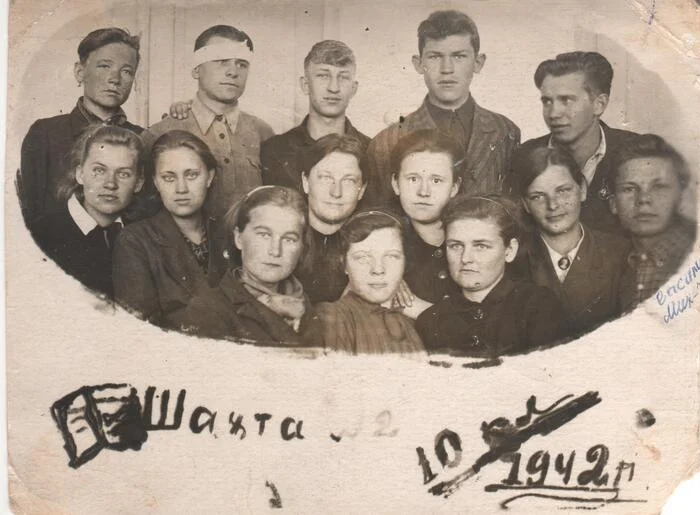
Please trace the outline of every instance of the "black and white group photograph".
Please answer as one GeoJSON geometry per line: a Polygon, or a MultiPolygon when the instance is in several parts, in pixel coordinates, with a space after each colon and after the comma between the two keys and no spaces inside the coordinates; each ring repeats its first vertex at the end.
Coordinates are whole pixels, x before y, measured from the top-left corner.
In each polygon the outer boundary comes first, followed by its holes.
{"type": "Polygon", "coordinates": [[[316,0],[99,2],[17,0],[10,5],[5,188],[7,358],[10,496],[15,513],[147,513],[309,511],[340,513],[551,511],[582,508],[608,513],[657,513],[678,484],[693,473],[698,444],[698,312],[694,302],[700,290],[696,208],[700,133],[700,5],[679,0],[398,2],[316,0]]]}

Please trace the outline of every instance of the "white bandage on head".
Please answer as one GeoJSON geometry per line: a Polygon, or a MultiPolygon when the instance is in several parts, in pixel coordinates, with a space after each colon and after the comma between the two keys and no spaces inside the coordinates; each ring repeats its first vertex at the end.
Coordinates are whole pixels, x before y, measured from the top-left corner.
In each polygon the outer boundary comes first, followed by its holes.
{"type": "Polygon", "coordinates": [[[235,59],[245,60],[252,63],[253,52],[249,48],[245,42],[233,41],[228,41],[224,43],[218,43],[204,46],[195,51],[193,55],[192,66],[193,68],[207,62],[211,61],[235,59]]]}

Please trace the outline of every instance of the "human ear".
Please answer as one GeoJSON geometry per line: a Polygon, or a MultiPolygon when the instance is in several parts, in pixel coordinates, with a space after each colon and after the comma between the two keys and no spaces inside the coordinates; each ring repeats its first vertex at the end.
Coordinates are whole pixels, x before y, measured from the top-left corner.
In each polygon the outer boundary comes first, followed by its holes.
{"type": "Polygon", "coordinates": [[[75,177],[76,181],[79,185],[83,185],[84,184],[83,171],[81,166],[77,166],[75,172],[75,177]]]}
{"type": "Polygon", "coordinates": [[[308,96],[309,94],[309,85],[308,80],[305,75],[302,75],[299,79],[299,81],[300,87],[303,93],[308,96]]]}
{"type": "Polygon", "coordinates": [[[364,183],[360,188],[358,192],[358,201],[362,198],[365,192],[367,185],[367,183],[364,183]]]}
{"type": "Polygon", "coordinates": [[[516,238],[512,238],[505,251],[505,259],[506,263],[512,263],[516,256],[518,251],[519,246],[519,242],[516,238]]]}
{"type": "Polygon", "coordinates": [[[476,55],[475,58],[474,73],[480,73],[486,61],[486,55],[482,53],[476,55]]]}
{"type": "Polygon", "coordinates": [[[84,78],[85,66],[80,62],[79,61],[74,63],[74,76],[79,85],[83,84],[84,78]]]}
{"type": "Polygon", "coordinates": [[[412,63],[416,72],[420,74],[421,75],[423,75],[425,70],[421,61],[421,57],[418,55],[413,55],[412,58],[412,63]]]}
{"type": "Polygon", "coordinates": [[[211,185],[215,175],[216,171],[215,169],[211,169],[210,171],[209,169],[209,176],[207,182],[207,187],[208,189],[211,185]]]}
{"type": "Polygon", "coordinates": [[[199,79],[199,66],[195,66],[197,67],[193,68],[191,73],[193,78],[197,80],[199,79]]]}
{"type": "Polygon", "coordinates": [[[302,182],[302,187],[305,194],[308,195],[309,191],[308,175],[306,173],[302,173],[302,178],[301,176],[302,182]]]}
{"type": "Polygon", "coordinates": [[[400,192],[397,178],[396,174],[392,174],[391,179],[391,185],[394,192],[397,196],[400,196],[400,192]]]}
{"type": "Polygon", "coordinates": [[[454,198],[459,191],[460,188],[462,183],[461,178],[457,178],[457,179],[452,186],[450,192],[450,198],[454,198]]]}
{"type": "Polygon", "coordinates": [[[143,175],[144,174],[141,174],[135,185],[134,192],[136,193],[140,192],[143,186],[145,181],[143,175]]]}
{"type": "Polygon", "coordinates": [[[242,245],[240,232],[238,227],[234,227],[234,242],[237,249],[242,250],[242,245]]]}
{"type": "Polygon", "coordinates": [[[615,194],[614,196],[613,194],[609,199],[608,201],[611,212],[615,215],[618,215],[618,211],[615,194]]]}
{"type": "Polygon", "coordinates": [[[603,114],[607,106],[609,101],[609,95],[602,93],[597,95],[593,101],[594,114],[599,117],[603,114]]]}
{"type": "Polygon", "coordinates": [[[531,215],[532,214],[528,205],[524,198],[521,198],[521,203],[525,211],[526,212],[531,215]]]}

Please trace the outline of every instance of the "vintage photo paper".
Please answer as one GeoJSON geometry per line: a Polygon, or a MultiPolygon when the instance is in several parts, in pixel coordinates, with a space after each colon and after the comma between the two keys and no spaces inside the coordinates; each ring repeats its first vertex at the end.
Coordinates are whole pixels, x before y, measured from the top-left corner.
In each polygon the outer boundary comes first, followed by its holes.
{"type": "MultiPolygon", "coordinates": [[[[14,513],[259,513],[283,510],[293,513],[548,513],[581,509],[624,514],[658,513],[677,485],[698,471],[698,293],[700,289],[700,253],[694,240],[700,135],[700,5],[690,0],[410,1],[158,1],[16,0],[10,4],[6,163],[7,377],[10,501],[14,513]],[[681,257],[642,302],[565,337],[537,341],[527,348],[490,355],[422,347],[426,334],[437,334],[437,348],[450,337],[478,348],[479,336],[440,313],[442,298],[434,301],[429,333],[384,298],[346,324],[329,327],[322,317],[343,315],[337,304],[309,303],[299,289],[265,289],[245,278],[261,265],[239,213],[260,194],[255,182],[268,171],[258,154],[263,141],[304,124],[315,97],[305,56],[321,40],[341,41],[354,53],[347,117],[373,150],[389,127],[406,127],[421,108],[432,117],[426,94],[460,88],[451,68],[471,59],[469,95],[475,113],[487,111],[502,138],[483,145],[484,168],[511,156],[537,137],[549,148],[577,122],[553,115],[548,103],[574,106],[576,98],[549,94],[535,73],[541,63],[574,50],[602,54],[614,71],[610,92],[591,94],[591,105],[607,130],[660,136],[683,156],[689,176],[677,172],[671,211],[685,225],[664,240],[661,250],[681,257]],[[274,316],[259,322],[262,333],[199,332],[196,316],[170,324],[114,302],[96,280],[65,270],[74,261],[48,256],[37,235],[57,238],[58,210],[36,215],[48,232],[35,231],[28,198],[38,182],[28,180],[27,159],[38,161],[53,144],[69,150],[79,136],[65,120],[83,117],[127,140],[142,128],[147,148],[158,147],[156,123],[177,126],[171,105],[197,121],[205,64],[231,62],[248,80],[222,86],[239,90],[229,102],[237,108],[209,119],[229,147],[252,155],[230,165],[253,173],[250,185],[241,179],[222,203],[239,201],[222,274],[274,316]],[[481,48],[466,56],[456,52],[431,58],[418,47],[417,28],[436,10],[465,12],[478,27],[481,48]],[[81,42],[93,31],[114,26],[140,38],[138,55],[120,42],[120,51],[95,63],[79,56],[81,42]],[[192,50],[199,35],[216,24],[243,30],[252,42],[227,40],[192,50]],[[90,85],[119,58],[127,62],[106,91],[93,92],[90,85]],[[110,117],[90,110],[92,98],[114,99],[110,117]],[[354,352],[340,342],[355,330],[354,352]],[[403,344],[391,349],[382,330],[403,344]]],[[[388,209],[401,190],[387,160],[372,173],[385,173],[388,196],[371,198],[372,180],[355,183],[359,211],[347,217],[343,242],[351,248],[365,241],[368,255],[394,241],[403,249],[400,215],[388,209]],[[384,223],[355,241],[347,235],[358,214],[384,223]]],[[[496,186],[456,181],[453,196],[476,192],[480,209],[496,209],[508,221],[532,212],[538,199],[524,195],[512,204],[489,194],[504,191],[509,180],[497,174],[496,186]]],[[[536,325],[551,327],[564,304],[533,296],[522,302],[536,315],[518,326],[519,315],[504,310],[493,331],[512,325],[517,339],[536,325]]],[[[165,187],[132,174],[134,166],[118,165],[114,181],[128,183],[135,201],[160,195],[167,211],[165,187]]],[[[624,221],[624,193],[617,182],[590,189],[578,203],[596,201],[624,221]]],[[[59,205],[66,212],[77,207],[97,220],[90,210],[89,144],[71,173],[85,198],[59,205]]],[[[218,295],[192,301],[213,327],[225,326],[234,309],[217,299],[231,298],[219,285],[218,295]]],[[[269,233],[307,223],[309,216],[276,205],[269,233]]],[[[284,198],[307,209],[316,161],[284,198]]],[[[346,297],[362,291],[345,246],[339,269],[346,297]]],[[[581,282],[596,285],[614,258],[606,242],[602,261],[581,282]]],[[[658,179],[654,191],[637,192],[637,204],[672,197],[658,179]]],[[[506,237],[499,270],[511,270],[518,250],[506,237]]],[[[203,188],[226,189],[223,158],[218,158],[217,172],[203,188]]],[[[116,248],[136,230],[124,209],[116,248]]],[[[341,92],[319,95],[328,110],[344,101],[341,92]]],[[[327,288],[326,272],[312,267],[311,284],[327,288]]],[[[467,160],[479,127],[467,122],[467,160]]],[[[460,246],[445,217],[447,250],[460,246]]],[[[631,220],[654,225],[657,214],[635,214],[631,220]]],[[[502,290],[502,304],[513,303],[520,289],[502,290]]],[[[557,257],[561,273],[574,266],[566,255],[557,257]]],[[[491,307],[469,311],[479,323],[491,307]]],[[[100,235],[109,250],[115,244],[106,228],[100,235]]],[[[121,185],[105,201],[121,203],[121,185]]],[[[656,259],[650,275],[671,265],[656,259]]],[[[137,152],[125,142],[120,151],[133,158],[137,152]]],[[[186,240],[197,258],[203,244],[186,240]]],[[[290,228],[280,241],[295,246],[290,228]]],[[[43,167],[66,171],[49,158],[43,167]]],[[[478,167],[466,161],[464,179],[478,167]]],[[[263,217],[260,203],[247,216],[263,217]]],[[[134,289],[142,286],[142,276],[132,275],[134,289]]],[[[81,270],[103,258],[95,253],[81,270]]],[[[369,282],[375,293],[387,285],[369,282]]],[[[191,263],[206,268],[207,257],[191,263]]]]}

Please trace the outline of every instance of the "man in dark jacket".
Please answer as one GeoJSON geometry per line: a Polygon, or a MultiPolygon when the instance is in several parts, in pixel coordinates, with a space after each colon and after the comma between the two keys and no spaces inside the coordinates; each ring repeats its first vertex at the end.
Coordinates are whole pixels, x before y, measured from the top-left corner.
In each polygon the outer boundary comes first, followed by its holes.
{"type": "Polygon", "coordinates": [[[391,185],[390,155],[393,148],[402,136],[414,131],[427,129],[443,131],[459,143],[466,155],[465,164],[459,169],[460,191],[472,194],[500,192],[505,174],[510,168],[511,157],[520,140],[520,131],[514,123],[503,115],[489,111],[476,104],[469,90],[474,74],[480,73],[487,57],[480,52],[480,42],[478,30],[473,20],[461,12],[449,10],[434,12],[418,26],[418,54],[412,58],[414,69],[423,76],[428,91],[425,101],[418,109],[380,132],[370,143],[367,153],[368,188],[365,201],[369,204],[397,203],[391,185]]]}
{"type": "Polygon", "coordinates": [[[309,97],[309,112],[300,125],[283,134],[275,136],[264,142],[261,148],[262,175],[264,184],[292,187],[302,192],[301,167],[304,156],[318,139],[329,134],[349,135],[359,140],[364,150],[369,142],[369,138],[357,130],[346,116],[346,110],[359,85],[355,79],[356,67],[355,57],[351,49],[343,42],[332,40],[325,40],[315,44],[306,57],[304,63],[304,74],[300,79],[301,90],[309,97]]]}
{"type": "Polygon", "coordinates": [[[37,120],[30,128],[23,142],[21,152],[21,166],[17,176],[17,187],[25,222],[31,223],[43,215],[63,209],[66,200],[58,197],[58,188],[68,174],[67,166],[68,156],[74,143],[82,131],[90,124],[100,123],[117,125],[141,134],[143,128],[128,122],[121,106],[129,97],[139,61],[139,38],[121,29],[112,27],[99,29],[88,34],[78,46],[79,61],[75,63],[74,74],[79,86],[83,87],[83,96],[79,98],[76,107],[68,114],[37,120]]]}
{"type": "MultiPolygon", "coordinates": [[[[587,181],[587,197],[582,206],[581,221],[592,228],[608,232],[617,232],[621,230],[616,217],[611,213],[608,203],[613,187],[610,181],[612,156],[625,139],[634,134],[628,131],[610,128],[600,120],[608,104],[613,74],[612,66],[605,57],[596,52],[577,52],[559,54],[555,59],[543,61],[538,67],[534,76],[535,85],[540,89],[544,120],[550,130],[550,134],[527,141],[518,149],[513,163],[519,162],[522,156],[539,147],[561,146],[573,156],[587,181]]],[[[514,188],[519,170],[515,168],[506,182],[505,192],[515,194],[514,188]]]]}

